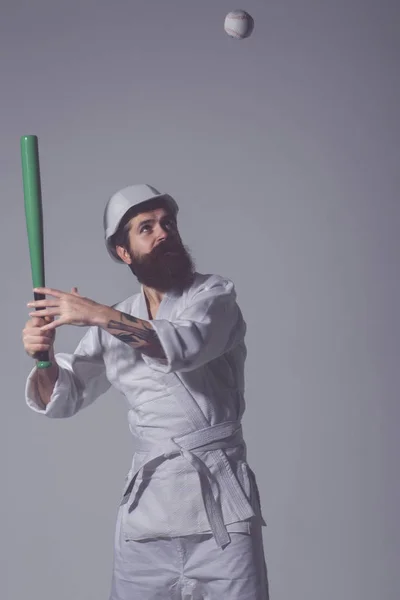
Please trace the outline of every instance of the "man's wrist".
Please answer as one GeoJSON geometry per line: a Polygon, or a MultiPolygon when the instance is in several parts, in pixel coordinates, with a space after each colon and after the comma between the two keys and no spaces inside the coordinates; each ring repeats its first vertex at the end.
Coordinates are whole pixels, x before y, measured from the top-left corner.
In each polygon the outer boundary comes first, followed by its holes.
{"type": "Polygon", "coordinates": [[[105,305],[100,305],[94,312],[92,325],[100,327],[106,328],[108,324],[111,320],[120,320],[120,312],[113,308],[105,305]]]}

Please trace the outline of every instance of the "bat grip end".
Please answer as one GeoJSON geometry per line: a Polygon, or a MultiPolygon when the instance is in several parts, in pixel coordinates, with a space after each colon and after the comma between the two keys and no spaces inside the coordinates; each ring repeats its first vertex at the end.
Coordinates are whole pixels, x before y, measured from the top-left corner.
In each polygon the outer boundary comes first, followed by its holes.
{"type": "Polygon", "coordinates": [[[40,369],[44,368],[48,368],[52,366],[52,362],[50,361],[38,361],[36,366],[40,369]]]}

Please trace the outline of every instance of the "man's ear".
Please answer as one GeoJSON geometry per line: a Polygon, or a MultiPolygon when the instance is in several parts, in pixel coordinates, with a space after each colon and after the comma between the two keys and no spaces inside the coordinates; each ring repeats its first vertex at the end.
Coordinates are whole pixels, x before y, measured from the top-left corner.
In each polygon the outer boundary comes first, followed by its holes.
{"type": "Polygon", "coordinates": [[[124,247],[120,246],[117,245],[115,249],[118,255],[126,264],[130,264],[131,263],[131,259],[128,252],[127,251],[124,247]]]}

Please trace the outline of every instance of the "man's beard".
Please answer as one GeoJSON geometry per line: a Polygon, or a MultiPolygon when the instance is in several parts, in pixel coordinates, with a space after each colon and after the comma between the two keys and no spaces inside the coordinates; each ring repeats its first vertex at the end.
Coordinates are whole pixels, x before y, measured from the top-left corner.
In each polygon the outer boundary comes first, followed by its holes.
{"type": "Polygon", "coordinates": [[[138,256],[131,252],[130,255],[132,262],[129,266],[132,272],[137,278],[139,282],[148,287],[164,292],[174,289],[181,292],[189,286],[192,282],[194,277],[195,265],[188,249],[184,246],[180,240],[172,239],[159,243],[149,254],[138,256]]]}

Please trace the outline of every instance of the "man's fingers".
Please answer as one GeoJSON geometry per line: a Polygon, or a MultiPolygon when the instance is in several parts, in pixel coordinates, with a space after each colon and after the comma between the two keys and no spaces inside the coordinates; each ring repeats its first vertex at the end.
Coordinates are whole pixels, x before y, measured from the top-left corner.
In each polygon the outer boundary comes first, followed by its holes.
{"type": "Polygon", "coordinates": [[[58,321],[53,321],[52,323],[42,326],[40,329],[41,332],[51,332],[56,328],[64,324],[64,323],[65,322],[60,319],[56,320],[58,321]]]}
{"type": "Polygon", "coordinates": [[[42,319],[48,319],[49,317],[54,318],[54,316],[58,315],[59,313],[59,309],[43,309],[41,310],[37,310],[33,312],[29,313],[29,316],[34,317],[39,317],[42,319]]]}
{"type": "Polygon", "coordinates": [[[47,343],[39,343],[37,344],[30,344],[30,351],[32,352],[36,352],[49,350],[52,345],[53,344],[47,343]]]}
{"type": "Polygon", "coordinates": [[[42,299],[44,300],[39,300],[28,302],[26,306],[36,308],[45,307],[55,307],[60,306],[60,299],[42,299]]]}
{"type": "Polygon", "coordinates": [[[51,332],[47,331],[43,331],[42,329],[39,329],[33,333],[31,332],[25,334],[25,338],[34,342],[39,338],[42,337],[50,338],[51,336],[51,332]]]}

